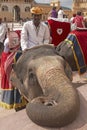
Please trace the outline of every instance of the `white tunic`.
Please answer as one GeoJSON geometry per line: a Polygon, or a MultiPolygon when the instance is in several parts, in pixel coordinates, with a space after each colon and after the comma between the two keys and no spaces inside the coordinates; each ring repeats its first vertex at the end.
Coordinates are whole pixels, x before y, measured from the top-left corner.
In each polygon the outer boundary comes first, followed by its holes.
{"type": "Polygon", "coordinates": [[[58,13],[58,18],[63,18],[64,12],[63,10],[59,10],[58,13]]]}
{"type": "Polygon", "coordinates": [[[7,28],[5,24],[1,23],[0,26],[0,42],[4,43],[2,42],[4,41],[7,30],[7,28]]]}
{"type": "Polygon", "coordinates": [[[21,34],[21,46],[22,50],[23,50],[34,47],[35,46],[43,44],[48,44],[50,40],[50,32],[48,26],[43,22],[41,22],[39,27],[38,28],[37,30],[35,26],[33,23],[33,21],[29,21],[25,23],[24,23],[21,34]]]}

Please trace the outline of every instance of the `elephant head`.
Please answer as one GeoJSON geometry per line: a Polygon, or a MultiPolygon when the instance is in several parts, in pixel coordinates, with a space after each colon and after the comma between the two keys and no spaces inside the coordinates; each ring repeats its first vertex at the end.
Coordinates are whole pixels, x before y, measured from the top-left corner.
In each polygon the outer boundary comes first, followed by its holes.
{"type": "Polygon", "coordinates": [[[70,67],[66,61],[60,56],[56,54],[55,49],[52,45],[42,45],[30,49],[19,58],[17,62],[13,67],[13,72],[11,75],[11,80],[13,85],[17,87],[20,91],[21,93],[29,102],[26,107],[26,110],[27,114],[32,121],[39,125],[51,127],[59,127],[64,126],[72,122],[77,117],[79,110],[79,104],[80,106],[78,93],[77,91],[72,84],[71,79],[72,81],[72,72],[70,67]]]}

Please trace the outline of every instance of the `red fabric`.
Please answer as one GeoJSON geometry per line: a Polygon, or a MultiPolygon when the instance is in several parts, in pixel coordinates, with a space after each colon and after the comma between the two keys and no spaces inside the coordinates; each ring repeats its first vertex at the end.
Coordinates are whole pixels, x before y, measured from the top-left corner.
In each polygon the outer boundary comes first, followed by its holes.
{"type": "Polygon", "coordinates": [[[9,52],[7,53],[3,52],[1,58],[1,88],[6,89],[12,88],[11,87],[11,83],[10,85],[9,79],[10,73],[12,69],[12,66],[11,66],[14,61],[14,56],[16,52],[19,48],[21,46],[18,45],[11,50],[12,51],[14,52],[9,52]]]}
{"type": "Polygon", "coordinates": [[[1,66],[1,56],[0,58],[0,68],[1,66]]]}
{"type": "Polygon", "coordinates": [[[11,56],[12,53],[4,53],[3,51],[2,55],[1,70],[2,70],[1,75],[2,76],[1,79],[1,89],[2,87],[1,92],[1,96],[0,105],[5,108],[7,109],[16,108],[14,109],[19,109],[19,110],[26,107],[27,102],[20,94],[18,90],[19,89],[14,88],[9,81],[8,77],[7,79],[7,74],[4,69],[4,65],[8,57],[11,56]]]}
{"type": "Polygon", "coordinates": [[[21,30],[15,30],[15,31],[18,35],[20,40],[21,34],[21,30]]]}
{"type": "Polygon", "coordinates": [[[3,52],[2,54],[1,61],[1,88],[6,89],[12,88],[11,87],[11,85],[9,81],[9,77],[12,69],[12,66],[11,66],[14,61],[14,58],[15,52],[11,53],[10,52],[8,53],[3,52]]]}
{"type": "Polygon", "coordinates": [[[15,52],[14,52],[10,54],[7,58],[4,65],[4,69],[7,76],[8,81],[9,79],[12,68],[12,63],[14,62],[14,58],[15,52]]]}
{"type": "Polygon", "coordinates": [[[19,46],[15,47],[13,50],[13,52],[12,52],[8,55],[6,60],[4,64],[4,70],[6,74],[7,78],[8,81],[9,79],[12,68],[12,63],[14,63],[14,57],[16,52],[19,48],[19,46]]]}
{"type": "Polygon", "coordinates": [[[77,15],[73,20],[73,23],[76,23],[77,27],[83,28],[84,27],[82,22],[84,21],[83,16],[81,16],[77,15]]]}
{"type": "Polygon", "coordinates": [[[18,90],[19,89],[14,88],[11,84],[9,80],[10,73],[12,69],[12,66],[11,66],[14,60],[14,56],[17,51],[18,48],[19,50],[19,45],[14,48],[10,50],[13,51],[14,52],[8,52],[9,53],[4,52],[2,53],[1,60],[1,89],[2,87],[1,92],[1,98],[0,105],[5,108],[8,109],[15,108],[16,110],[16,108],[20,110],[21,109],[25,107],[27,103],[25,99],[21,96],[18,90]]]}
{"type": "Polygon", "coordinates": [[[82,50],[86,64],[87,64],[87,30],[75,30],[70,33],[71,35],[73,33],[77,38],[82,50]]]}
{"type": "Polygon", "coordinates": [[[50,19],[49,18],[48,23],[50,27],[52,39],[52,45],[53,43],[55,47],[56,46],[62,41],[66,38],[70,31],[70,23],[68,22],[64,22],[56,21],[52,19],[50,19]]]}
{"type": "Polygon", "coordinates": [[[4,69],[4,65],[8,56],[11,54],[9,53],[2,52],[4,53],[2,53],[1,62],[1,88],[6,89],[10,88],[8,78],[7,80],[7,76],[6,73],[4,69]]]}

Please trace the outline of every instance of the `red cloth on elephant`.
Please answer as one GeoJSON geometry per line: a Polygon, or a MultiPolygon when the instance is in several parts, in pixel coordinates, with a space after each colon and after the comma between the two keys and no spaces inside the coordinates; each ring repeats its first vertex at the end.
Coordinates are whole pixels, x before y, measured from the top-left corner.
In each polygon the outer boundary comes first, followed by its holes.
{"type": "Polygon", "coordinates": [[[8,79],[7,81],[6,74],[4,69],[4,65],[7,58],[10,54],[11,53],[7,53],[3,52],[2,54],[1,61],[1,78],[2,76],[1,80],[2,78],[1,83],[1,88],[4,89],[8,89],[10,87],[9,84],[8,79]]]}
{"type": "Polygon", "coordinates": [[[12,64],[14,61],[14,57],[17,51],[18,49],[19,51],[20,45],[18,45],[14,44],[17,45],[13,47],[15,48],[10,48],[12,49],[8,52],[3,52],[1,58],[1,97],[0,106],[1,106],[8,109],[15,108],[17,111],[17,109],[21,109],[25,107],[27,102],[24,98],[19,92],[18,89],[12,86],[10,80],[10,75],[12,68],[12,64]]]}
{"type": "Polygon", "coordinates": [[[65,41],[69,43],[73,46],[71,46],[74,56],[76,63],[79,73],[80,74],[84,74],[82,73],[86,72],[87,64],[87,29],[77,29],[79,30],[75,30],[69,33],[69,34],[65,40],[67,40],[65,41]]]}
{"type": "Polygon", "coordinates": [[[84,59],[87,66],[87,30],[81,29],[83,30],[75,30],[70,33],[71,34],[75,35],[82,50],[84,57],[84,59]]]}
{"type": "Polygon", "coordinates": [[[69,22],[65,22],[59,21],[56,19],[50,19],[49,18],[48,23],[50,27],[51,34],[52,38],[52,45],[53,43],[55,47],[56,46],[66,38],[70,31],[70,23],[69,22]]]}

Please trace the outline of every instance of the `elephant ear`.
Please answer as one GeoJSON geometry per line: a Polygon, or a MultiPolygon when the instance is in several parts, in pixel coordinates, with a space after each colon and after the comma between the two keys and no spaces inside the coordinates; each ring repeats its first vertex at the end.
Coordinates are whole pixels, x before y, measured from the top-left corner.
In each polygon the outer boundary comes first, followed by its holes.
{"type": "Polygon", "coordinates": [[[14,69],[16,68],[14,66],[13,68],[10,75],[10,80],[11,84],[13,87],[18,89],[21,95],[23,95],[27,101],[29,101],[28,97],[28,93],[25,88],[23,84],[22,85],[22,81],[18,78],[14,69]]]}
{"type": "Polygon", "coordinates": [[[65,71],[66,76],[72,81],[73,79],[73,75],[72,70],[69,64],[65,61],[64,69],[65,71]]]}
{"type": "Polygon", "coordinates": [[[10,75],[10,81],[12,86],[17,88],[20,89],[17,87],[20,87],[19,83],[20,84],[16,74],[16,66],[13,62],[12,67],[12,69],[10,75]]]}

